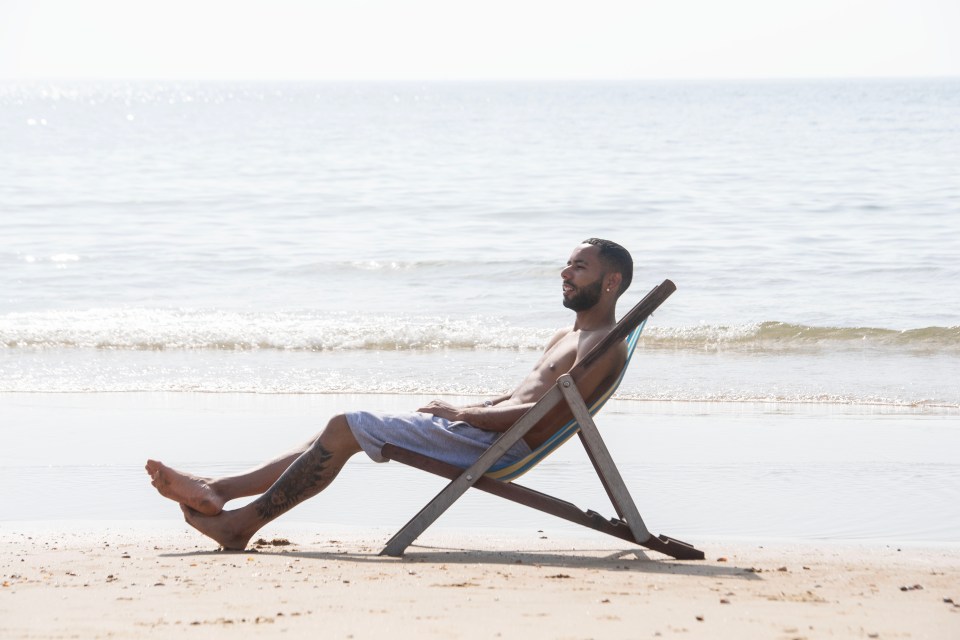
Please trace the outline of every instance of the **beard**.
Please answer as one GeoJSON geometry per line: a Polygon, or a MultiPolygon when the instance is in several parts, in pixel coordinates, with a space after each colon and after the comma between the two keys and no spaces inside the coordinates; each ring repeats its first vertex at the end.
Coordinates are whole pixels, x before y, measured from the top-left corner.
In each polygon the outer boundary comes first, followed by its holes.
{"type": "Polygon", "coordinates": [[[567,308],[577,312],[586,310],[592,308],[599,300],[601,296],[602,286],[602,277],[594,283],[581,288],[577,288],[575,294],[568,298],[563,298],[563,305],[567,308]]]}

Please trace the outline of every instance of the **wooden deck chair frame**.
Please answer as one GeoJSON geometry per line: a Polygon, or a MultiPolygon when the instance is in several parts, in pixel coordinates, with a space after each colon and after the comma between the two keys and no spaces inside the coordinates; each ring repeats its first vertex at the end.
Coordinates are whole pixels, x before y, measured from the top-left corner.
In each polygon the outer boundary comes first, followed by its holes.
{"type": "Polygon", "coordinates": [[[554,515],[679,559],[704,559],[703,552],[684,542],[662,535],[655,536],[647,529],[599,432],[576,384],[611,346],[623,340],[652,314],[676,289],[673,282],[666,280],[651,291],[619,321],[612,331],[573,368],[559,378],[553,387],[506,431],[466,470],[389,443],[381,447],[384,457],[448,478],[452,481],[413,518],[388,541],[381,554],[398,557],[441,515],[471,487],[475,488],[554,515]],[[503,455],[560,402],[566,402],[579,426],[580,439],[618,515],[608,520],[594,511],[583,511],[571,503],[513,483],[495,479],[486,475],[503,455]]]}

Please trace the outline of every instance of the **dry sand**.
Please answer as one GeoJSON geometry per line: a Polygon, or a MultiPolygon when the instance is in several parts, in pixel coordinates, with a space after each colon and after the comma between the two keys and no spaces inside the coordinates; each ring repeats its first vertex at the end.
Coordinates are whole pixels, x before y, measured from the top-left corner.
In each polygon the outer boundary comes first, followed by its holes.
{"type": "Polygon", "coordinates": [[[312,527],[267,527],[263,540],[290,543],[243,553],[223,553],[190,529],[105,526],[98,532],[68,532],[66,527],[29,528],[7,523],[0,531],[4,551],[0,565],[0,638],[21,638],[257,637],[400,638],[900,638],[960,638],[960,554],[955,547],[924,548],[875,545],[697,543],[708,555],[704,562],[680,562],[600,536],[568,537],[427,532],[402,560],[376,555],[389,532],[359,533],[312,527]]]}

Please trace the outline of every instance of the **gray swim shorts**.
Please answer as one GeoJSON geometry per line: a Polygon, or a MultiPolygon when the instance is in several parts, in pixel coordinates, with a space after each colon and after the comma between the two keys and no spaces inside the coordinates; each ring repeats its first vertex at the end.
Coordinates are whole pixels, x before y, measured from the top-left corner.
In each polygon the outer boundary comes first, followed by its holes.
{"type": "MultiPolygon", "coordinates": [[[[443,461],[461,468],[468,468],[502,433],[479,429],[465,422],[452,422],[431,414],[415,412],[399,414],[389,414],[358,411],[344,414],[353,434],[367,455],[376,462],[388,461],[381,454],[381,448],[387,442],[443,461]]],[[[531,448],[521,439],[495,464],[494,469],[509,465],[531,454],[531,448]]]]}

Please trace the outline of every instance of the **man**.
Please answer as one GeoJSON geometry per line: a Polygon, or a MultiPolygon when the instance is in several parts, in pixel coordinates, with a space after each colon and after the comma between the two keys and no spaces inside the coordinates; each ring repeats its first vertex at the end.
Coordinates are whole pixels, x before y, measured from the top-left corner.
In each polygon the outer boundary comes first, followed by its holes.
{"type": "MultiPolygon", "coordinates": [[[[616,323],[615,303],[632,281],[632,257],[623,247],[610,241],[590,238],[575,248],[561,273],[563,305],[577,313],[573,326],[556,332],[531,372],[511,393],[480,404],[458,407],[439,400],[431,401],[415,413],[394,415],[359,412],[335,415],[318,435],[306,443],[244,474],[211,479],[180,472],[149,459],[145,467],[159,493],[181,504],[187,523],[228,549],[244,549],[255,533],[270,521],[329,486],[349,458],[363,450],[375,461],[384,462],[379,450],[387,441],[464,468],[473,463],[486,449],[566,373],[609,333],[616,323]],[[222,508],[231,499],[259,495],[258,499],[239,509],[228,511],[222,508]]],[[[624,366],[627,348],[623,345],[608,350],[577,386],[588,403],[609,386],[624,366]]],[[[504,455],[500,462],[509,464],[525,457],[570,419],[569,409],[561,403],[504,455]]]]}

